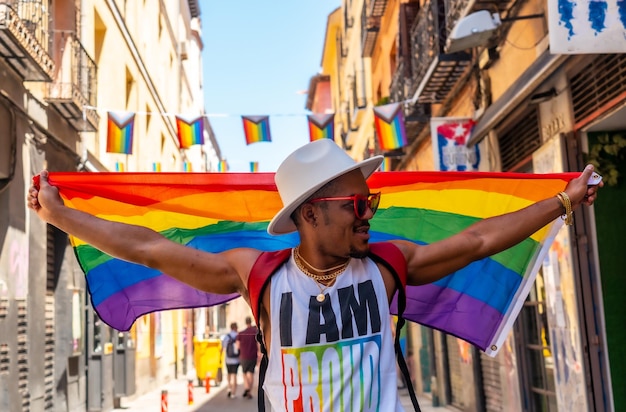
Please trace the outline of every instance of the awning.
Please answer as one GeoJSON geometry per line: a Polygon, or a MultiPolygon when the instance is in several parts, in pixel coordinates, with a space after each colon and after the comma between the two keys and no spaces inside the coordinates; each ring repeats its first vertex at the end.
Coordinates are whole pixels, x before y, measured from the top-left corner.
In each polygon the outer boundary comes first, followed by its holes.
{"type": "Polygon", "coordinates": [[[552,54],[547,50],[529,66],[527,70],[491,105],[487,108],[478,121],[470,138],[467,144],[468,147],[474,146],[484,139],[490,130],[501,121],[512,111],[517,107],[535,91],[545,79],[549,77],[569,56],[552,54]]]}

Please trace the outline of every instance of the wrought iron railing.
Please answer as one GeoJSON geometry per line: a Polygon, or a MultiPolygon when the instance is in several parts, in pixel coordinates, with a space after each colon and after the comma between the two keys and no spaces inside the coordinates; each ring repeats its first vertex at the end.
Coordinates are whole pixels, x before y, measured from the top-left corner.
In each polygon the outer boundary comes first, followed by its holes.
{"type": "Polygon", "coordinates": [[[58,69],[57,74],[50,87],[51,92],[49,97],[54,98],[69,98],[87,105],[96,106],[97,66],[79,40],[73,32],[59,31],[52,32],[53,44],[53,58],[57,65],[58,69]]]}
{"type": "Polygon", "coordinates": [[[25,27],[43,48],[47,48],[49,39],[48,34],[48,22],[49,2],[46,0],[6,0],[0,2],[0,4],[6,4],[16,13],[25,27]]]}
{"type": "Polygon", "coordinates": [[[391,81],[389,95],[390,93],[390,100],[393,102],[400,102],[406,100],[406,93],[407,79],[405,67],[405,63],[403,59],[399,60],[394,73],[391,81]]]}
{"type": "Polygon", "coordinates": [[[413,93],[427,73],[432,61],[440,52],[439,41],[438,25],[435,0],[426,2],[417,15],[416,23],[411,30],[411,40],[412,62],[413,73],[412,74],[411,91],[413,93]]]}
{"type": "Polygon", "coordinates": [[[463,14],[468,5],[468,0],[443,0],[444,4],[445,14],[445,26],[443,27],[444,33],[446,40],[463,14]]]}

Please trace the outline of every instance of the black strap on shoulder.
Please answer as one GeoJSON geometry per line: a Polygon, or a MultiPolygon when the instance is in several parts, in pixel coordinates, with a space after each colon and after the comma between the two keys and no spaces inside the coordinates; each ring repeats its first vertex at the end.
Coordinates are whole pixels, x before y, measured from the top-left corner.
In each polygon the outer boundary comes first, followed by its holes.
{"type": "Polygon", "coordinates": [[[394,244],[387,242],[382,243],[372,243],[370,246],[370,251],[369,255],[374,261],[383,265],[390,271],[395,280],[398,294],[397,299],[398,311],[394,347],[398,365],[403,376],[415,411],[421,412],[413,386],[409,371],[402,350],[400,343],[400,331],[405,324],[405,320],[403,314],[406,307],[406,291],[407,265],[403,254],[394,244]]]}
{"type": "Polygon", "coordinates": [[[268,360],[267,349],[265,345],[260,326],[260,318],[262,302],[262,296],[270,278],[273,274],[290,256],[291,248],[272,252],[262,252],[254,263],[248,278],[248,290],[250,303],[257,326],[257,332],[256,339],[261,349],[262,357],[259,367],[259,377],[257,401],[259,412],[265,412],[265,397],[263,388],[263,384],[268,366],[268,360]]]}

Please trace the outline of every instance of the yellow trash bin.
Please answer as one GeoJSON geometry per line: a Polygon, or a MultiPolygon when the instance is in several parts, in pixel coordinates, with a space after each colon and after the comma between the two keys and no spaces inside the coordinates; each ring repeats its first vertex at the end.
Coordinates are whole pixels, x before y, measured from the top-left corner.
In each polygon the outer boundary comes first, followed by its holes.
{"type": "Polygon", "coordinates": [[[199,386],[204,386],[207,374],[209,372],[214,386],[218,386],[221,384],[222,376],[222,347],[221,340],[216,338],[202,339],[195,337],[193,338],[194,348],[194,362],[199,386]]]}

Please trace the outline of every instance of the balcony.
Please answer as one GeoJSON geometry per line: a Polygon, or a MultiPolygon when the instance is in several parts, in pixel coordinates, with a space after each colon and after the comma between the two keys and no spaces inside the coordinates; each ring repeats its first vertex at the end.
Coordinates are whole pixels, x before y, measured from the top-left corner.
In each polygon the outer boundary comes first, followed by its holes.
{"type": "Polygon", "coordinates": [[[364,2],[361,16],[362,44],[362,57],[371,57],[373,52],[376,41],[381,24],[381,19],[385,12],[387,4],[387,0],[368,0],[364,2]]]}
{"type": "Polygon", "coordinates": [[[444,47],[447,38],[446,25],[445,4],[437,0],[432,0],[424,5],[419,12],[415,23],[410,32],[412,57],[412,72],[410,96],[413,100],[419,103],[441,103],[450,93],[452,89],[469,66],[471,61],[471,55],[465,52],[460,52],[452,54],[445,54],[444,47]]]}
{"type": "Polygon", "coordinates": [[[96,64],[90,57],[80,42],[72,32],[56,31],[52,33],[53,53],[53,58],[57,68],[52,81],[48,86],[47,102],[52,106],[78,131],[97,131],[99,117],[96,111],[84,106],[96,106],[96,64]]]}
{"type": "Polygon", "coordinates": [[[409,144],[420,133],[423,128],[429,124],[430,118],[430,104],[422,103],[416,103],[412,104],[408,101],[410,97],[408,93],[410,87],[411,77],[410,66],[406,64],[407,60],[401,57],[394,73],[390,87],[390,102],[405,102],[403,107],[405,119],[405,128],[409,144]]]}
{"type": "Polygon", "coordinates": [[[54,64],[47,51],[48,42],[47,11],[47,2],[30,0],[32,1],[6,1],[0,4],[0,55],[18,74],[25,81],[51,81],[54,64]]]}

